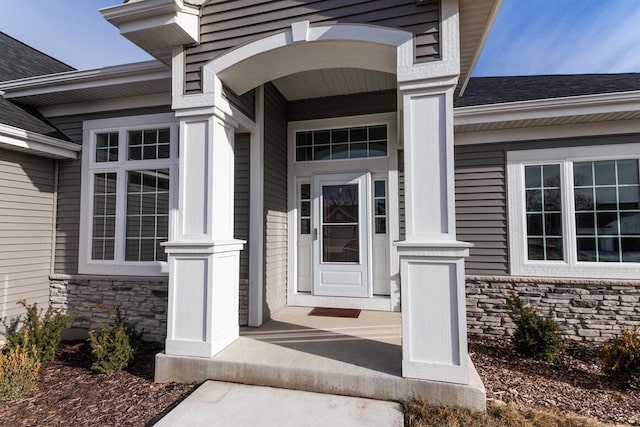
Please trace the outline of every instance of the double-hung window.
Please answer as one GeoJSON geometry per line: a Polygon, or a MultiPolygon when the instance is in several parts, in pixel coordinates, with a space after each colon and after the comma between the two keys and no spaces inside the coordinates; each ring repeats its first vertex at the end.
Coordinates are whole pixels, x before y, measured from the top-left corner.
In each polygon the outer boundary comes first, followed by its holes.
{"type": "Polygon", "coordinates": [[[88,121],[84,123],[81,230],[79,272],[91,274],[115,274],[154,275],[166,272],[166,254],[161,244],[169,240],[169,218],[173,201],[172,188],[177,169],[177,129],[173,114],[151,115],[88,121]]]}
{"type": "Polygon", "coordinates": [[[640,274],[640,144],[620,144],[620,145],[549,149],[508,152],[507,159],[510,259],[512,274],[538,276],[611,278],[637,278],[640,274]]]}

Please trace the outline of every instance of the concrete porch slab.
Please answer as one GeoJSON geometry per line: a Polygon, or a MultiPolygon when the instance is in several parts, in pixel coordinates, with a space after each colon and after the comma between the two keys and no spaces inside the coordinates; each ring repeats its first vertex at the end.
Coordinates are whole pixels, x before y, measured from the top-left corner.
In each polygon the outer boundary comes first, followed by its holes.
{"type": "Polygon", "coordinates": [[[313,427],[402,427],[404,423],[402,410],[398,403],[378,401],[369,399],[340,396],[258,386],[252,386],[221,382],[207,381],[155,425],[156,427],[183,426],[214,426],[254,427],[261,426],[296,427],[300,426],[313,427]]]}
{"type": "Polygon", "coordinates": [[[436,404],[463,406],[481,410],[485,409],[486,392],[480,378],[471,363],[469,386],[401,377],[402,350],[401,345],[401,313],[363,311],[358,319],[308,316],[309,307],[288,307],[278,313],[260,328],[243,328],[239,339],[211,358],[172,356],[161,353],[156,356],[155,382],[197,382],[209,379],[214,380],[375,399],[398,401],[414,397],[436,404]]]}

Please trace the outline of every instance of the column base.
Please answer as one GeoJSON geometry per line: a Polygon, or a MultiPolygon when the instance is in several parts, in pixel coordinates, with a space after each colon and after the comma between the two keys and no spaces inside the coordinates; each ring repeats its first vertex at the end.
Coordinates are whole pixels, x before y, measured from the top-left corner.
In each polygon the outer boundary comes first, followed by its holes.
{"type": "Polygon", "coordinates": [[[469,243],[443,240],[444,241],[410,241],[396,242],[401,265],[401,300],[403,339],[403,352],[402,373],[403,377],[463,384],[469,384],[469,371],[467,349],[464,269],[464,257],[468,256],[469,243]]]}
{"type": "Polygon", "coordinates": [[[245,242],[237,240],[221,242],[169,242],[164,244],[168,255],[169,271],[169,304],[167,328],[166,353],[171,355],[201,357],[211,357],[239,338],[238,312],[239,280],[239,253],[245,242]]]}

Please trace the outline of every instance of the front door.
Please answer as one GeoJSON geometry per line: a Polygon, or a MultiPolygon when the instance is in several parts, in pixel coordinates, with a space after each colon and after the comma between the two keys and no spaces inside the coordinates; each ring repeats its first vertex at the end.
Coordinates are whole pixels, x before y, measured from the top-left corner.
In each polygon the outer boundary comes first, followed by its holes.
{"type": "Polygon", "coordinates": [[[370,243],[369,196],[369,174],[365,172],[315,175],[313,181],[313,229],[312,233],[313,245],[313,294],[325,296],[366,297],[371,296],[370,277],[370,243]]]}

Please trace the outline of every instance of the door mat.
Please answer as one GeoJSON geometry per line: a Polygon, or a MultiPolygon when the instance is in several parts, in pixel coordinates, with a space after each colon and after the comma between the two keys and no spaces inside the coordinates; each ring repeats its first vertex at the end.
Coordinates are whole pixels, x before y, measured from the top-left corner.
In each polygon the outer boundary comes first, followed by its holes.
{"type": "Polygon", "coordinates": [[[308,315],[319,316],[331,317],[354,318],[358,318],[361,311],[360,309],[331,308],[321,307],[315,307],[310,311],[308,315]]]}

